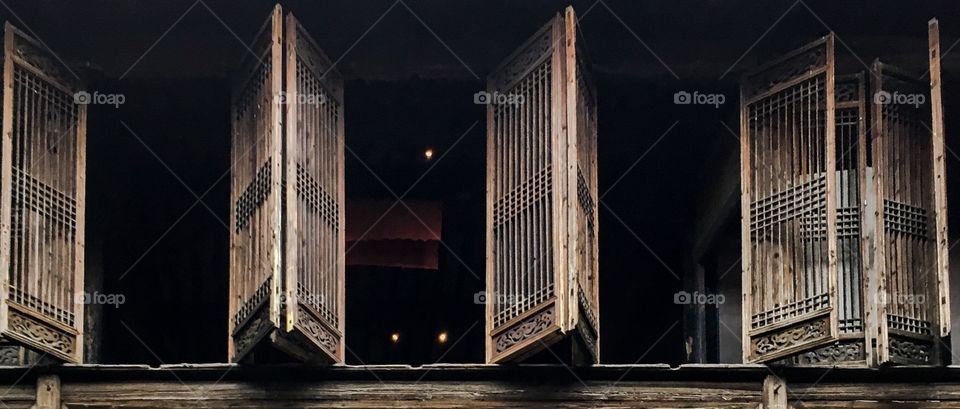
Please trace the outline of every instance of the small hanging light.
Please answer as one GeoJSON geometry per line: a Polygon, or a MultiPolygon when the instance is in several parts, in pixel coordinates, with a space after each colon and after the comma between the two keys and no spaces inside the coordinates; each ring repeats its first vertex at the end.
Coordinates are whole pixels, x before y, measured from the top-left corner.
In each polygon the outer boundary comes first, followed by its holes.
{"type": "Polygon", "coordinates": [[[400,334],[396,332],[395,332],[390,335],[390,339],[392,343],[398,343],[398,342],[400,338],[400,334]]]}
{"type": "Polygon", "coordinates": [[[427,161],[431,160],[434,154],[434,152],[432,148],[426,148],[424,151],[424,157],[427,161]]]}
{"type": "Polygon", "coordinates": [[[438,334],[437,339],[438,343],[443,344],[447,342],[448,338],[448,333],[445,331],[443,331],[438,334]]]}

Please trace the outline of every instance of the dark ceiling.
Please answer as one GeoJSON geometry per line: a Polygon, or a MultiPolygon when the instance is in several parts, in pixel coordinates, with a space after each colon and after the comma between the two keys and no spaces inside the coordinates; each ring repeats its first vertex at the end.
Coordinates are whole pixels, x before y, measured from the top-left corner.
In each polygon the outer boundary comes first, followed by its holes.
{"type": "MultiPolygon", "coordinates": [[[[832,29],[838,34],[840,51],[850,50],[866,63],[878,56],[892,60],[924,53],[927,20],[935,16],[942,20],[946,47],[955,41],[960,23],[960,9],[952,1],[746,1],[668,1],[580,0],[572,2],[581,19],[580,24],[597,71],[632,78],[718,79],[728,72],[734,74],[768,55],[797,46],[832,29]]],[[[571,1],[544,0],[513,1],[509,0],[383,0],[361,1],[333,0],[325,1],[281,1],[286,10],[294,12],[348,78],[377,79],[437,78],[464,79],[481,78],[520,42],[571,1]]],[[[272,8],[274,1],[184,0],[153,2],[134,0],[5,0],[0,16],[28,29],[71,63],[89,63],[102,68],[108,77],[132,76],[205,77],[224,75],[247,52],[246,45],[272,8]]],[[[960,63],[960,57],[945,58],[945,71],[960,63]]]]}

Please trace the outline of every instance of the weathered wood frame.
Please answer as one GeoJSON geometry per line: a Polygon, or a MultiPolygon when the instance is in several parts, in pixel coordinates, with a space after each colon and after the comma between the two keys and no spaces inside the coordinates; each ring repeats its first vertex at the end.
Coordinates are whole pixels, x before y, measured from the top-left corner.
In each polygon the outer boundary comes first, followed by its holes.
{"type": "Polygon", "coordinates": [[[744,362],[765,362],[815,348],[836,341],[839,335],[837,284],[836,174],[835,133],[835,82],[834,37],[832,33],[765,65],[746,77],[741,92],[741,159],[742,219],[743,301],[742,306],[743,356],[744,362]],[[825,235],[827,250],[827,301],[824,307],[757,328],[752,328],[753,308],[754,288],[761,284],[754,283],[753,265],[752,214],[753,174],[750,118],[749,107],[754,103],[775,95],[803,82],[814,79],[819,76],[824,76],[825,107],[824,137],[822,158],[824,167],[825,235]],[[824,47],[823,64],[808,66],[787,78],[777,78],[775,83],[750,84],[754,77],[761,78],[762,74],[807,53],[816,51],[820,47],[824,47]],[[754,349],[754,340],[762,336],[771,339],[788,339],[781,349],[759,356],[754,349]],[[781,334],[792,329],[803,333],[797,336],[781,334]]]}
{"type": "Polygon", "coordinates": [[[284,170],[286,178],[284,215],[285,243],[284,277],[285,283],[285,331],[295,337],[291,339],[278,339],[278,346],[305,359],[340,363],[344,362],[345,225],[343,85],[342,78],[322,51],[292,14],[287,14],[285,21],[285,127],[284,170]],[[336,234],[323,240],[314,226],[302,225],[297,213],[310,211],[311,207],[304,203],[310,200],[332,200],[336,203],[317,203],[315,211],[322,212],[324,208],[332,207],[336,225],[336,234]],[[320,263],[319,276],[310,281],[322,281],[327,292],[310,294],[304,289],[299,277],[306,266],[300,265],[300,251],[311,252],[310,245],[328,246],[322,256],[316,257],[320,263]],[[317,95],[302,95],[298,87],[307,80],[298,74],[298,59],[322,87],[322,98],[317,95]],[[312,161],[310,156],[333,169],[333,175],[313,175],[303,166],[304,170],[298,170],[302,162],[312,161]],[[305,147],[301,140],[310,134],[315,138],[326,136],[334,140],[320,141],[336,152],[331,157],[320,157],[331,153],[318,148],[321,144],[305,147]],[[318,177],[335,185],[332,193],[318,185],[318,192],[308,192],[295,181],[310,179],[303,185],[312,184],[318,177]],[[330,322],[311,305],[312,298],[319,298],[327,309],[335,309],[336,322],[330,322]],[[336,121],[332,135],[318,129],[326,126],[316,113],[329,105],[334,113],[322,119],[336,121]],[[333,260],[321,260],[332,255],[333,260]]]}
{"type": "Polygon", "coordinates": [[[581,89],[589,79],[587,72],[577,73],[585,66],[577,51],[576,16],[571,6],[562,15],[558,14],[497,67],[488,79],[487,95],[509,92],[534,72],[549,63],[549,79],[533,92],[542,104],[537,112],[522,112],[510,117],[508,126],[498,122],[497,106],[492,103],[487,106],[486,309],[486,356],[488,362],[497,363],[521,360],[547,347],[575,330],[583,343],[590,361],[597,362],[599,355],[599,327],[596,320],[581,319],[586,313],[598,318],[597,242],[596,135],[595,118],[579,118],[583,108],[580,103],[591,105],[590,115],[595,114],[595,93],[591,85],[586,84],[591,93],[584,101],[577,100],[581,89]],[[508,264],[513,272],[509,279],[515,282],[535,281],[537,286],[553,286],[549,299],[529,306],[515,302],[519,307],[503,322],[498,322],[497,303],[512,296],[498,291],[500,271],[508,264]],[[534,219],[523,220],[518,230],[509,231],[517,219],[495,222],[501,213],[525,205],[509,202],[512,193],[529,202],[547,201],[546,210],[534,219]],[[499,163],[510,160],[511,155],[534,156],[533,165],[525,164],[517,177],[504,182],[499,163]],[[552,282],[529,278],[525,263],[549,257],[553,260],[547,263],[552,282]],[[529,145],[518,144],[498,145],[501,137],[528,138],[529,145]],[[519,238],[519,243],[509,243],[509,239],[498,239],[499,227],[519,238]],[[582,214],[578,207],[578,192],[585,189],[587,206],[582,214]],[[592,231],[579,229],[589,215],[593,217],[592,231]],[[584,266],[577,257],[580,248],[591,255],[584,266]],[[580,243],[579,234],[593,235],[590,243],[580,243]],[[499,350],[498,340],[511,338],[505,349],[499,350]],[[578,146],[578,136],[593,141],[585,146],[578,146]],[[584,124],[586,131],[579,130],[577,120],[594,121],[584,124]],[[532,131],[524,120],[540,121],[532,131]],[[589,168],[589,172],[579,180],[583,166],[589,168]],[[505,130],[510,126],[517,132],[512,134],[505,130]]]}
{"type": "MultiPolygon", "coordinates": [[[[0,156],[0,267],[3,277],[0,293],[0,335],[28,347],[65,361],[78,363],[83,361],[83,321],[84,299],[82,295],[84,278],[85,184],[87,102],[78,97],[81,88],[59,65],[46,47],[9,23],[5,23],[4,30],[2,149],[0,156]],[[72,253],[71,260],[57,259],[61,263],[69,260],[73,266],[70,288],[59,288],[61,282],[54,277],[40,277],[41,273],[36,273],[46,294],[43,298],[20,288],[29,297],[33,297],[41,304],[61,309],[70,307],[73,315],[71,326],[34,307],[15,302],[9,295],[12,274],[11,237],[13,206],[13,180],[14,110],[20,102],[14,101],[15,68],[22,69],[53,90],[69,97],[76,110],[75,122],[71,124],[76,138],[74,142],[75,156],[71,165],[75,167],[73,177],[74,220],[72,245],[67,251],[72,253]],[[70,299],[61,306],[47,300],[52,290],[62,292],[70,299]],[[10,322],[16,316],[17,323],[10,322]]],[[[48,222],[38,229],[46,231],[52,228],[48,222]]],[[[71,192],[58,192],[69,197],[71,192]]],[[[31,177],[24,169],[23,177],[31,177]]],[[[58,137],[58,143],[68,133],[58,137]]],[[[55,230],[59,235],[63,230],[55,230]]],[[[38,179],[36,183],[44,183],[38,179]]]]}
{"type": "MultiPolygon", "coordinates": [[[[278,4],[257,35],[253,47],[266,43],[264,54],[246,59],[240,80],[235,87],[232,117],[237,119],[236,106],[247,84],[263,63],[261,56],[270,58],[268,79],[269,107],[258,112],[268,114],[270,132],[265,149],[270,161],[270,193],[258,212],[268,212],[270,224],[250,233],[271,242],[267,280],[256,286],[267,285],[267,294],[237,327],[234,317],[249,300],[239,300],[240,285],[246,285],[239,276],[239,254],[244,250],[238,239],[239,227],[231,235],[230,299],[229,318],[229,355],[231,362],[243,359],[259,344],[268,340],[273,346],[298,359],[326,363],[342,363],[344,359],[344,135],[342,78],[292,13],[284,17],[278,4]],[[323,141],[333,154],[329,157],[317,158],[330,152],[320,152],[318,146],[303,146],[302,138],[316,137],[323,132],[330,140],[323,141]],[[318,212],[335,226],[333,234],[301,219],[318,212]],[[301,95],[300,88],[308,78],[323,87],[322,99],[314,100],[315,95],[301,95]],[[332,129],[319,129],[330,125],[319,122],[320,111],[334,105],[332,129]],[[329,165],[334,173],[318,175],[309,171],[313,160],[329,165]],[[303,254],[318,264],[302,265],[303,254]],[[237,351],[237,343],[242,343],[244,350],[237,351]],[[322,286],[321,291],[314,291],[313,286],[322,286]],[[327,239],[321,244],[321,232],[327,239]]],[[[263,135],[239,135],[235,128],[232,158],[235,165],[246,154],[237,138],[254,137],[253,148],[263,135]]],[[[230,203],[238,203],[248,186],[240,186],[234,176],[230,203]]],[[[238,205],[231,215],[231,226],[238,226],[238,205]]]]}
{"type": "MultiPolygon", "coordinates": [[[[248,85],[263,63],[262,57],[270,56],[270,66],[264,86],[268,87],[269,105],[263,112],[268,113],[270,135],[237,135],[238,130],[234,129],[231,149],[232,177],[230,225],[232,229],[230,237],[230,275],[228,325],[228,358],[232,361],[238,361],[246,357],[260,341],[281,325],[280,291],[282,260],[281,196],[282,188],[282,118],[281,114],[282,68],[282,13],[279,4],[274,9],[255,37],[253,48],[266,42],[266,48],[261,54],[249,56],[242,64],[241,77],[233,89],[234,101],[231,105],[231,121],[237,118],[237,103],[248,85]],[[239,186],[234,168],[256,147],[259,138],[263,138],[264,150],[270,161],[270,178],[267,182],[272,193],[266,197],[256,212],[265,213],[269,219],[269,231],[251,231],[271,246],[266,261],[269,270],[264,275],[267,281],[255,283],[258,287],[266,284],[267,292],[252,310],[239,324],[234,320],[243,303],[251,302],[253,294],[246,299],[237,298],[244,293],[241,287],[250,284],[242,282],[239,276],[241,251],[245,251],[239,239],[237,205],[248,186],[252,186],[255,180],[246,186],[239,186]],[[251,138],[249,147],[238,143],[238,138],[251,138]],[[237,344],[241,345],[238,351],[237,344]]],[[[255,294],[258,289],[246,288],[247,293],[255,294]]],[[[261,170],[258,166],[251,169],[255,172],[261,170]]]]}
{"type": "Polygon", "coordinates": [[[876,347],[873,353],[871,365],[889,363],[931,365],[939,365],[949,360],[949,355],[942,339],[950,334],[949,280],[945,158],[940,59],[939,24],[934,18],[928,24],[929,84],[878,60],[871,67],[871,88],[876,98],[871,98],[875,187],[874,205],[876,209],[875,270],[876,291],[870,307],[874,315],[876,347]],[[913,195],[926,196],[927,208],[913,202],[905,204],[925,213],[924,231],[934,230],[924,238],[913,238],[910,243],[903,243],[902,239],[888,243],[892,238],[888,230],[900,231],[896,226],[888,227],[887,202],[911,201],[900,198],[901,192],[886,192],[886,178],[891,177],[897,180],[897,174],[913,175],[916,171],[925,172],[930,181],[912,180],[908,182],[918,190],[928,183],[930,191],[921,191],[913,195]],[[898,84],[905,84],[917,91],[929,89],[929,111],[920,112],[917,121],[924,129],[917,134],[903,134],[901,130],[888,130],[885,124],[886,117],[881,94],[900,91],[894,88],[898,84]],[[926,317],[903,316],[918,325],[928,327],[928,333],[891,328],[892,304],[898,304],[904,289],[911,291],[908,295],[912,297],[920,290],[925,298],[916,313],[926,317]],[[929,169],[922,169],[925,161],[919,161],[918,167],[904,168],[900,159],[924,154],[921,152],[903,152],[906,156],[900,156],[909,138],[925,138],[929,130],[929,169]],[[905,260],[910,264],[910,271],[898,271],[905,266],[888,266],[891,256],[897,264],[905,260]],[[915,253],[917,240],[926,241],[927,251],[919,254],[915,253]],[[891,269],[909,277],[893,280],[891,269]],[[928,113],[931,124],[929,128],[921,122],[928,113]],[[903,279],[912,280],[907,289],[903,287],[903,279]],[[900,138],[893,141],[896,146],[890,144],[891,137],[900,138]],[[916,277],[924,271],[928,276],[916,277]],[[898,132],[888,136],[886,132],[898,132]]]}

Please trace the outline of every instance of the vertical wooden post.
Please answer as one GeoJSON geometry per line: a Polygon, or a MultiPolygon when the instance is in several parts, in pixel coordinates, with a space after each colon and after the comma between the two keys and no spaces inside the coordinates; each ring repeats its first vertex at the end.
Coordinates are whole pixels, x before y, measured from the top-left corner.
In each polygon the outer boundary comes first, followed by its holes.
{"type": "Polygon", "coordinates": [[[40,376],[37,381],[36,403],[33,408],[36,409],[61,409],[60,380],[58,376],[54,375],[48,375],[44,376],[40,376]]]}
{"type": "MultiPolygon", "coordinates": [[[[494,104],[487,104],[486,108],[486,171],[485,206],[486,210],[485,245],[485,276],[484,297],[475,297],[475,300],[483,300],[485,312],[485,362],[492,362],[494,354],[493,337],[495,308],[493,299],[497,296],[494,279],[497,272],[494,266],[494,196],[497,192],[495,188],[495,157],[494,152],[497,147],[495,143],[495,136],[494,104]]],[[[491,94],[495,91],[493,82],[488,79],[486,91],[491,94]]]]}
{"type": "Polygon", "coordinates": [[[278,286],[284,294],[281,309],[285,314],[281,318],[285,332],[293,332],[298,306],[297,294],[298,268],[298,242],[300,235],[296,186],[297,175],[296,166],[302,147],[297,147],[297,115],[300,108],[298,99],[297,64],[297,22],[292,14],[288,14],[281,30],[286,34],[282,37],[284,52],[283,78],[281,92],[284,97],[279,107],[285,132],[278,140],[283,139],[281,155],[282,167],[287,183],[283,184],[284,188],[281,196],[287,205],[279,207],[283,213],[281,230],[284,235],[284,246],[280,251],[284,258],[283,269],[283,282],[278,286]]]}
{"type": "Polygon", "coordinates": [[[936,274],[933,278],[937,280],[937,298],[933,303],[940,311],[931,315],[938,320],[940,337],[947,337],[950,332],[949,272],[949,248],[947,226],[947,208],[945,146],[945,141],[943,117],[940,57],[939,23],[935,18],[928,22],[928,33],[930,80],[931,116],[934,202],[935,210],[935,222],[936,274]]]}
{"type": "Polygon", "coordinates": [[[762,394],[762,408],[767,409],[788,409],[788,400],[786,382],[780,377],[773,375],[768,375],[764,380],[762,394]]]}
{"type": "Polygon", "coordinates": [[[85,264],[85,240],[86,230],[85,225],[86,209],[86,157],[87,105],[80,104],[78,108],[78,122],[76,126],[76,162],[75,167],[76,222],[74,242],[74,265],[73,292],[70,296],[74,304],[74,315],[79,322],[76,326],[77,332],[75,344],[75,358],[78,363],[84,362],[84,328],[83,321],[85,304],[82,296],[78,297],[84,290],[85,264]]]}
{"type": "Polygon", "coordinates": [[[272,158],[271,167],[271,192],[268,204],[270,223],[270,252],[272,286],[269,298],[270,312],[269,317],[274,326],[279,327],[284,320],[281,316],[282,308],[280,297],[284,282],[283,265],[284,258],[283,249],[284,242],[282,236],[284,231],[282,209],[284,185],[283,183],[284,159],[282,147],[283,143],[283,120],[281,104],[283,86],[282,69],[283,62],[282,39],[283,20],[281,7],[278,3],[274,8],[271,20],[271,49],[269,82],[270,97],[269,118],[269,139],[267,143],[268,155],[272,158]]]}
{"type": "Polygon", "coordinates": [[[564,325],[567,306],[562,300],[569,284],[567,280],[569,267],[567,258],[569,245],[567,240],[568,218],[566,214],[567,202],[567,176],[566,160],[567,148],[565,104],[565,61],[563,48],[556,45],[563,36],[564,29],[562,18],[555,17],[550,23],[554,48],[551,52],[551,73],[550,110],[552,150],[550,160],[554,175],[552,181],[551,203],[553,220],[552,224],[553,260],[555,291],[557,298],[555,317],[558,324],[564,325]]]}
{"type": "Polygon", "coordinates": [[[578,190],[578,129],[577,104],[578,94],[577,83],[576,42],[576,19],[572,6],[567,6],[564,15],[564,32],[563,36],[565,45],[563,53],[564,62],[564,82],[565,92],[562,100],[565,105],[565,124],[566,152],[565,161],[566,171],[565,180],[567,184],[563,202],[567,216],[568,224],[564,232],[568,250],[565,254],[565,259],[567,263],[567,273],[565,277],[567,285],[565,289],[566,298],[560,298],[565,301],[565,315],[562,315],[561,327],[566,331],[574,329],[579,318],[578,309],[578,277],[580,273],[577,262],[580,238],[577,231],[579,213],[577,196],[578,190]]]}
{"type": "Polygon", "coordinates": [[[4,36],[3,77],[2,132],[0,146],[0,289],[0,312],[0,332],[6,331],[8,324],[8,317],[6,303],[8,291],[11,254],[10,238],[11,234],[12,200],[12,165],[13,115],[14,91],[13,78],[14,28],[7,22],[4,27],[4,36]]]}
{"type": "Polygon", "coordinates": [[[741,305],[742,325],[742,362],[746,363],[750,361],[751,350],[749,333],[753,307],[752,288],[753,284],[752,275],[752,263],[751,216],[750,212],[752,175],[751,152],[751,136],[748,124],[748,110],[744,96],[744,90],[741,85],[740,94],[740,163],[741,185],[741,234],[742,238],[741,253],[742,273],[741,292],[742,300],[741,305]]]}
{"type": "Polygon", "coordinates": [[[872,337],[873,342],[866,347],[873,349],[873,361],[870,365],[878,365],[889,361],[889,352],[887,348],[888,333],[886,322],[886,306],[879,298],[881,294],[886,294],[888,286],[886,268],[886,244],[883,199],[885,192],[883,180],[886,176],[886,156],[884,156],[886,140],[883,127],[882,105],[876,102],[875,97],[877,93],[883,90],[882,66],[879,60],[875,60],[871,65],[870,76],[870,88],[873,93],[869,98],[871,102],[873,166],[874,172],[871,184],[873,189],[874,223],[873,228],[875,232],[874,241],[873,273],[871,289],[876,290],[867,294],[867,306],[869,313],[873,315],[873,319],[868,315],[865,322],[868,338],[872,337]]]}
{"type": "Polygon", "coordinates": [[[837,293],[838,277],[837,250],[837,201],[836,162],[835,79],[835,35],[831,31],[826,40],[826,76],[825,83],[826,91],[825,106],[826,112],[825,137],[826,185],[825,189],[826,205],[826,234],[828,253],[828,293],[832,309],[830,313],[830,330],[831,338],[839,338],[839,297],[837,293]]]}

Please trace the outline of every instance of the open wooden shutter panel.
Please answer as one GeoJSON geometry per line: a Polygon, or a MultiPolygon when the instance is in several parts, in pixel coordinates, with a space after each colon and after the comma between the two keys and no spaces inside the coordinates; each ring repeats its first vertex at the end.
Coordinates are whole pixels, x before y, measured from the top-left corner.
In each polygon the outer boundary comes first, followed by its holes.
{"type": "Polygon", "coordinates": [[[832,35],[778,59],[745,78],[742,87],[741,136],[743,207],[743,279],[744,361],[796,365],[833,365],[874,366],[885,363],[938,364],[945,358],[941,338],[949,335],[943,127],[940,88],[938,27],[935,20],[930,23],[930,82],[880,63],[874,63],[867,79],[861,74],[834,77],[832,35]]]}
{"type": "Polygon", "coordinates": [[[86,106],[76,79],[38,42],[8,23],[4,26],[2,148],[0,156],[0,269],[3,273],[3,287],[0,291],[0,336],[15,343],[64,361],[80,363],[83,356],[83,312],[85,173],[86,106]]]}
{"type": "Polygon", "coordinates": [[[597,362],[599,351],[597,264],[596,98],[578,43],[575,15],[571,7],[562,15],[558,15],[526,42],[489,76],[487,94],[490,100],[487,109],[487,362],[496,363],[520,360],[542,350],[571,333],[592,362],[597,362]]]}
{"type": "Polygon", "coordinates": [[[292,15],[284,18],[278,5],[250,48],[255,52],[243,64],[235,86],[232,107],[233,141],[232,208],[230,312],[230,359],[239,362],[264,341],[298,359],[325,362],[343,362],[344,225],[343,208],[343,102],[342,79],[322,52],[292,15]]]}
{"type": "Polygon", "coordinates": [[[876,303],[878,322],[877,358],[879,363],[935,365],[948,361],[949,357],[941,338],[948,336],[950,331],[947,252],[945,163],[939,58],[939,30],[937,20],[932,20],[929,25],[930,80],[907,74],[889,65],[877,61],[871,66],[873,130],[873,153],[876,182],[875,200],[877,209],[876,268],[878,295],[876,303]]]}
{"type": "Polygon", "coordinates": [[[838,315],[836,285],[836,170],[834,97],[834,38],[830,35],[769,64],[746,78],[742,88],[741,135],[743,238],[743,287],[744,362],[761,362],[783,357],[835,341],[838,337],[838,315]]]}

